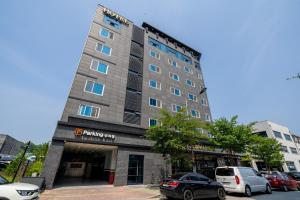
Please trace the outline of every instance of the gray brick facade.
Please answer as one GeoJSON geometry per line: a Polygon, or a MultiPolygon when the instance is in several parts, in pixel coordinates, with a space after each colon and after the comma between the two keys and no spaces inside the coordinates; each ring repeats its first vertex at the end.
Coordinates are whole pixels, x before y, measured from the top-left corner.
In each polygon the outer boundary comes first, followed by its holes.
{"type": "MultiPolygon", "coordinates": [[[[206,115],[211,116],[206,93],[198,95],[204,85],[203,77],[200,66],[195,67],[199,60],[201,54],[167,35],[157,33],[157,29],[140,28],[134,25],[131,21],[127,20],[128,24],[124,23],[118,14],[110,14],[110,18],[121,24],[119,29],[105,22],[106,16],[103,6],[99,6],[93,19],[83,50],[62,116],[55,131],[42,175],[46,178],[47,187],[52,188],[56,180],[61,178],[67,165],[66,162],[80,162],[80,154],[88,149],[95,148],[99,154],[111,157],[105,157],[106,167],[105,171],[109,171],[109,183],[112,175],[114,179],[114,185],[128,185],[129,163],[130,154],[143,156],[143,184],[157,184],[163,173],[170,173],[170,169],[162,155],[152,152],[153,141],[146,140],[144,135],[149,126],[149,118],[158,118],[160,109],[149,106],[149,96],[162,100],[162,107],[171,110],[174,103],[184,107],[187,103],[188,110],[193,109],[200,111],[200,118],[204,120],[206,115]],[[183,68],[187,63],[148,44],[149,36],[190,58],[192,62],[188,65],[193,71],[192,75],[184,72],[183,68]],[[85,91],[87,81],[93,81],[105,85],[103,95],[98,95],[85,91]],[[86,105],[100,108],[100,113],[96,117],[92,117],[79,115],[79,105],[86,105]],[[100,61],[108,66],[107,74],[101,73],[91,69],[92,60],[100,61]],[[106,55],[95,50],[98,42],[111,48],[111,55],[106,55]],[[83,135],[83,131],[95,132],[101,135],[113,135],[114,139],[109,140],[93,135],[83,135]],[[161,84],[161,91],[149,87],[149,79],[158,80],[161,84]],[[103,28],[113,33],[113,39],[102,37],[98,32],[103,28]],[[157,74],[149,71],[149,64],[155,64],[161,67],[161,72],[157,74]],[[181,89],[181,96],[175,96],[169,92],[171,85],[181,89]],[[198,96],[197,103],[186,99],[188,91],[198,96]],[[174,72],[180,76],[180,82],[169,79],[169,72],[174,72]],[[149,56],[150,49],[160,53],[160,60],[149,56]],[[168,63],[168,59],[176,60],[180,67],[175,69],[168,63]],[[195,88],[185,85],[185,79],[191,79],[195,84],[195,88]],[[200,105],[201,98],[206,99],[207,105],[200,105]],[[117,154],[111,153],[116,150],[117,154]],[[78,130],[82,131],[78,135],[78,130]]],[[[88,174],[89,169],[85,169],[85,174],[88,174]]],[[[85,162],[84,166],[88,165],[88,161],[81,161],[85,162]]]]}

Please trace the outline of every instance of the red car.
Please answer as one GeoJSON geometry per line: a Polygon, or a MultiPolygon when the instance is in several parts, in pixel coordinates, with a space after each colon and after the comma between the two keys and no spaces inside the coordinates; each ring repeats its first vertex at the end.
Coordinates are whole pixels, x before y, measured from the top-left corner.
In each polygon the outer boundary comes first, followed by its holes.
{"type": "Polygon", "coordinates": [[[285,174],[277,171],[275,171],[268,174],[267,173],[266,177],[270,184],[272,188],[279,189],[281,189],[286,192],[290,190],[298,190],[298,186],[297,181],[293,179],[285,174]]]}

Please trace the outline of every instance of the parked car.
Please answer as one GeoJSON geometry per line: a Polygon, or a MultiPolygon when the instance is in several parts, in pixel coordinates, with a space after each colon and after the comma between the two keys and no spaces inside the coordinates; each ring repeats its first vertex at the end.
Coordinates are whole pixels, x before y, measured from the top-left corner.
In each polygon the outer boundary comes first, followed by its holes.
{"type": "Polygon", "coordinates": [[[0,177],[0,199],[7,200],[38,200],[39,198],[39,191],[38,186],[30,184],[24,183],[11,183],[1,176],[0,177]]]}
{"type": "Polygon", "coordinates": [[[216,180],[223,184],[224,187],[226,192],[231,193],[242,193],[249,197],[251,196],[253,192],[264,192],[270,194],[272,193],[272,190],[270,184],[266,178],[265,178],[258,172],[252,168],[248,167],[237,167],[231,166],[229,167],[217,167],[216,172],[216,180]]]}
{"type": "Polygon", "coordinates": [[[208,198],[216,198],[220,200],[224,200],[226,198],[226,194],[222,184],[212,180],[205,176],[201,174],[197,173],[181,173],[173,175],[169,178],[162,180],[160,184],[160,192],[164,195],[169,199],[173,198],[178,199],[191,200],[195,199],[208,198]]]}
{"type": "Polygon", "coordinates": [[[297,181],[298,185],[298,190],[300,190],[300,172],[287,172],[286,174],[292,178],[297,181]]]}
{"type": "Polygon", "coordinates": [[[12,155],[0,154],[0,170],[6,168],[8,164],[10,164],[15,158],[16,157],[12,155]]]}
{"type": "Polygon", "coordinates": [[[267,178],[272,188],[279,189],[281,189],[286,192],[290,190],[296,190],[298,189],[298,185],[297,181],[290,177],[284,173],[282,173],[278,171],[274,171],[269,173],[264,176],[267,178]]]}

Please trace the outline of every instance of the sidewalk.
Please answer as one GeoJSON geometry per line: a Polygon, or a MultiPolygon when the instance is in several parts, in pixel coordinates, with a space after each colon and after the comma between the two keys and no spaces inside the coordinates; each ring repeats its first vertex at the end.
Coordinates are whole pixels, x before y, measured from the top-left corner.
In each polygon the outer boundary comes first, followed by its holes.
{"type": "Polygon", "coordinates": [[[75,186],[71,187],[63,187],[44,191],[41,195],[41,200],[109,200],[137,200],[152,199],[156,199],[159,195],[159,190],[151,188],[144,186],[123,186],[119,187],[109,186],[75,186]]]}

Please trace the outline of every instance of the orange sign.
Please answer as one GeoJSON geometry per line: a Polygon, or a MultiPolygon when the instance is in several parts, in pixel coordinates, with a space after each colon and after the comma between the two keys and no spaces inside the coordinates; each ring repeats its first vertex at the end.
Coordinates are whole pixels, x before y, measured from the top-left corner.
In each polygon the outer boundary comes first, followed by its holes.
{"type": "Polygon", "coordinates": [[[82,136],[84,131],[84,129],[80,128],[75,128],[74,133],[75,136],[82,136]]]}

